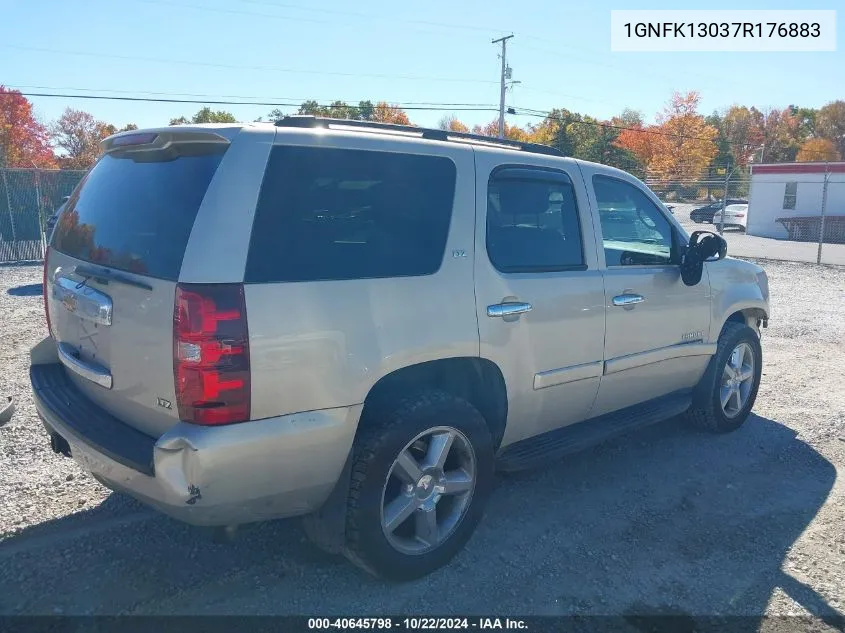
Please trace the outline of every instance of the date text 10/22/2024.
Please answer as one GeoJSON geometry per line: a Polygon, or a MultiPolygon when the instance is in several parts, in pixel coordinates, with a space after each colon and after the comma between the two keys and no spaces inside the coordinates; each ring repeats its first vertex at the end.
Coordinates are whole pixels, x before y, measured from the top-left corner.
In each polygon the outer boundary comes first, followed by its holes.
{"type": "Polygon", "coordinates": [[[375,618],[308,618],[308,630],[348,630],[359,629],[379,631],[398,630],[396,631],[427,630],[528,630],[527,623],[522,619],[489,617],[464,618],[460,617],[453,618],[431,617],[404,617],[398,618],[379,617],[375,618]]]}

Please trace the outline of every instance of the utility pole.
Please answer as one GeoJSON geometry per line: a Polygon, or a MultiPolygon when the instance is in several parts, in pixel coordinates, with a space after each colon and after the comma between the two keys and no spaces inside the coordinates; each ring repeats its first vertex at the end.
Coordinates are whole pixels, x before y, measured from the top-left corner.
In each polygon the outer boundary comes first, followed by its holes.
{"type": "Polygon", "coordinates": [[[496,39],[491,42],[494,44],[501,43],[502,50],[501,57],[500,99],[498,133],[499,138],[504,138],[505,134],[504,118],[505,114],[506,81],[510,78],[510,69],[507,65],[506,60],[506,44],[508,40],[514,37],[512,33],[511,35],[496,39]]]}

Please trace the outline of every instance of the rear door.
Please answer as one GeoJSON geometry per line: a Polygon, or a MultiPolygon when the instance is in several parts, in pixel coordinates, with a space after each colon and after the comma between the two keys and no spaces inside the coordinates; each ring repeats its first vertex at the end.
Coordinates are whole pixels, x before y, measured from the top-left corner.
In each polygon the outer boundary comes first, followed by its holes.
{"type": "Polygon", "coordinates": [[[575,162],[532,155],[530,162],[513,153],[476,149],[477,181],[476,205],[477,231],[475,254],[477,311],[481,354],[501,367],[508,390],[508,423],[503,445],[581,421],[589,416],[602,375],[605,326],[603,280],[598,266],[586,190],[575,162]]]}
{"type": "Polygon", "coordinates": [[[76,385],[94,402],[125,422],[156,438],[177,421],[173,375],[173,327],[174,297],[183,258],[204,198],[238,130],[179,129],[119,136],[70,197],[52,235],[47,261],[48,305],[52,333],[59,347],[59,356],[76,385]]]}

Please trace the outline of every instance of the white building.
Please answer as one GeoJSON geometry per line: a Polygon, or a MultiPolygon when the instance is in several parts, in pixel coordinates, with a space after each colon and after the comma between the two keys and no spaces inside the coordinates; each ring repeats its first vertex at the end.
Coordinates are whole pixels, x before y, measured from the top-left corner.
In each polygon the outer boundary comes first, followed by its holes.
{"type": "Polygon", "coordinates": [[[823,186],[825,172],[829,174],[827,201],[825,216],[845,216],[845,162],[818,163],[796,163],[762,164],[752,166],[747,223],[747,234],[758,236],[785,239],[789,237],[787,230],[782,223],[777,222],[777,218],[804,217],[817,217],[821,215],[823,186]]]}

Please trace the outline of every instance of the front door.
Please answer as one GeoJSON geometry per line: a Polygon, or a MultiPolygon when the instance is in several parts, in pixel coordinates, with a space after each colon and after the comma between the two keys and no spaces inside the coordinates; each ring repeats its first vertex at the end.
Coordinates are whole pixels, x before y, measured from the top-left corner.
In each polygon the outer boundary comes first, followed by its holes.
{"type": "Polygon", "coordinates": [[[548,168],[502,162],[501,153],[477,151],[477,224],[475,254],[476,296],[481,356],[494,361],[503,371],[508,393],[508,422],[503,445],[587,418],[596,396],[603,366],[604,314],[604,290],[589,213],[587,193],[575,162],[550,159],[548,168]]]}
{"type": "Polygon", "coordinates": [[[604,373],[593,414],[599,415],[692,387],[698,382],[715,347],[707,339],[710,323],[710,287],[706,272],[697,286],[685,286],[680,275],[680,252],[685,238],[654,200],[653,195],[634,180],[609,175],[585,165],[585,175],[594,209],[595,222],[605,260],[606,325],[604,373]]]}

